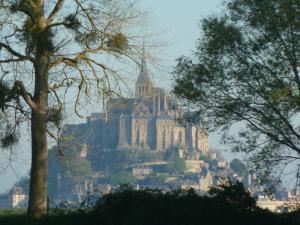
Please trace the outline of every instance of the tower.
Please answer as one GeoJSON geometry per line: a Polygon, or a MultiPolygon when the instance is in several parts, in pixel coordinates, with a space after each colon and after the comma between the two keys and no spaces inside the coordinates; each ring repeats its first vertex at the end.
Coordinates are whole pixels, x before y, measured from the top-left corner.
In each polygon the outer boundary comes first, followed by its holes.
{"type": "Polygon", "coordinates": [[[199,114],[200,118],[200,124],[198,124],[197,129],[197,149],[205,153],[207,153],[209,150],[208,139],[208,135],[206,131],[204,121],[202,116],[200,115],[199,114]]]}
{"type": "Polygon", "coordinates": [[[145,51],[143,47],[143,53],[140,66],[140,73],[135,85],[135,98],[143,98],[150,97],[152,93],[152,82],[149,76],[148,71],[146,67],[145,51]]]}

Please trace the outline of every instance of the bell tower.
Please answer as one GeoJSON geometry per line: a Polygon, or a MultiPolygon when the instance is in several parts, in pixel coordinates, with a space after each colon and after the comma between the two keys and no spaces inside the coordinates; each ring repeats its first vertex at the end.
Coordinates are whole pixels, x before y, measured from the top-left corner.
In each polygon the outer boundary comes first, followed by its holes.
{"type": "Polygon", "coordinates": [[[150,97],[152,93],[152,82],[148,73],[148,71],[146,65],[146,60],[144,46],[143,48],[143,52],[140,67],[140,73],[135,85],[135,98],[143,98],[150,97]]]}

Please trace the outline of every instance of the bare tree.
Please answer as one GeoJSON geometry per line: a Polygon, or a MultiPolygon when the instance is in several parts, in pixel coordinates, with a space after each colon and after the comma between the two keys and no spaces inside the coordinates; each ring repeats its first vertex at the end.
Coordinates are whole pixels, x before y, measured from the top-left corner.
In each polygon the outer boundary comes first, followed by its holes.
{"type": "Polygon", "coordinates": [[[135,34],[135,28],[139,23],[140,15],[137,11],[133,2],[125,0],[26,0],[8,0],[0,2],[0,97],[1,141],[2,147],[8,147],[18,141],[20,123],[31,120],[32,157],[28,214],[34,217],[41,217],[46,211],[48,159],[47,135],[57,137],[52,131],[51,127],[60,128],[61,115],[64,104],[65,93],[75,94],[74,107],[75,112],[80,115],[78,108],[83,100],[88,101],[94,97],[101,98],[111,95],[116,89],[120,88],[119,83],[122,78],[107,61],[105,57],[110,57],[112,64],[126,63],[136,61],[141,49],[138,44],[142,37],[135,34]]]}

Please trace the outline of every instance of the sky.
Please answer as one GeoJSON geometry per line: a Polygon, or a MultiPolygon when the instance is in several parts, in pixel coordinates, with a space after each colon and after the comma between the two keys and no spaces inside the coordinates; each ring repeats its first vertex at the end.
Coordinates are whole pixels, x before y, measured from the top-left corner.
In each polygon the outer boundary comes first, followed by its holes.
{"type": "MultiPolygon", "coordinates": [[[[155,80],[155,84],[161,84],[167,88],[171,88],[170,86],[172,78],[171,74],[169,73],[176,64],[176,59],[183,55],[191,56],[195,47],[195,44],[200,35],[199,23],[201,19],[214,13],[218,13],[222,12],[222,0],[141,0],[137,3],[139,7],[149,12],[149,18],[153,27],[158,28],[160,37],[167,42],[166,46],[163,48],[159,58],[162,58],[162,63],[165,69],[164,72],[167,73],[163,76],[154,76],[155,80]]],[[[28,134],[23,136],[21,142],[14,151],[12,155],[7,151],[1,150],[0,159],[0,193],[7,191],[15,182],[23,176],[28,174],[30,167],[30,136],[28,131],[28,134]]],[[[210,147],[222,149],[222,147],[219,142],[219,134],[211,134],[209,140],[210,147]]],[[[228,153],[224,153],[225,157],[230,159],[233,156],[228,153]]]]}

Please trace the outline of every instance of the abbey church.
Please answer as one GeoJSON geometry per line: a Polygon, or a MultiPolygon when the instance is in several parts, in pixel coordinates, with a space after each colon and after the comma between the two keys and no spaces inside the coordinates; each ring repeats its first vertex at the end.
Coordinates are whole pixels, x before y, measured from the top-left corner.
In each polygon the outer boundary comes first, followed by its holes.
{"type": "Polygon", "coordinates": [[[154,87],[147,69],[145,57],[143,57],[140,66],[140,72],[137,80],[135,84],[135,98],[112,98],[108,100],[105,113],[94,113],[88,117],[87,122],[79,126],[67,125],[67,130],[70,132],[83,143],[105,150],[124,149],[158,151],[164,151],[173,147],[178,146],[184,149],[190,149],[203,152],[208,152],[208,136],[200,120],[192,121],[177,118],[185,118],[187,113],[181,112],[176,106],[175,100],[162,88],[158,87],[154,87]],[[91,135],[86,135],[84,139],[81,132],[91,135]]]}

